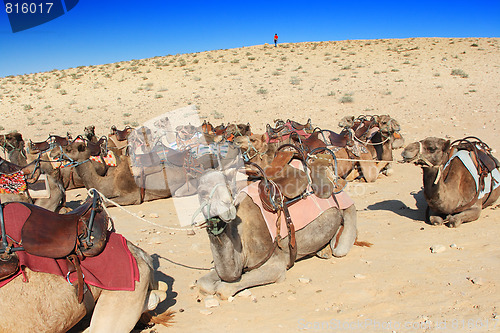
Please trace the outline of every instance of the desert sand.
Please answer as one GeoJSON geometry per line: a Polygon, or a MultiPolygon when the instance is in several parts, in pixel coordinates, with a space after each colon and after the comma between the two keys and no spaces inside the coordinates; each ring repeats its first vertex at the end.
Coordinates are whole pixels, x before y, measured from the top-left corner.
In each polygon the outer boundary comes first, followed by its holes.
{"type": "MultiPolygon", "coordinates": [[[[254,133],[263,133],[266,124],[278,118],[304,122],[310,117],[316,126],[338,130],[338,121],[345,115],[388,114],[399,121],[407,144],[431,136],[456,139],[471,135],[479,137],[498,153],[500,146],[500,38],[415,38],[396,40],[356,40],[256,46],[159,57],[12,77],[0,78],[0,133],[18,130],[27,140],[40,141],[52,134],[83,134],[84,126],[95,125],[97,135],[107,135],[111,126],[137,126],[154,117],[186,105],[195,105],[199,117],[215,124],[231,122],[250,122],[254,133]]],[[[420,168],[411,164],[394,163],[394,174],[387,176],[381,175],[375,183],[353,182],[346,188],[357,206],[359,239],[373,243],[371,248],[354,247],[346,257],[327,260],[312,257],[296,263],[282,283],[251,288],[246,296],[237,296],[231,301],[220,301],[218,306],[208,309],[193,283],[213,265],[206,230],[196,230],[194,236],[180,226],[172,198],[122,208],[110,208],[117,231],[155,257],[159,278],[170,285],[168,298],[160,307],[175,311],[175,323],[169,328],[156,326],[143,332],[292,332],[296,331],[431,332],[500,332],[500,229],[498,204],[485,209],[479,220],[453,228],[429,225],[424,222],[425,202],[422,192],[422,173],[420,168]],[[444,245],[444,252],[431,253],[430,246],[444,245]]],[[[86,197],[84,189],[68,191],[68,201],[74,204],[86,197]]],[[[401,150],[395,150],[394,157],[399,160],[401,150]]]]}

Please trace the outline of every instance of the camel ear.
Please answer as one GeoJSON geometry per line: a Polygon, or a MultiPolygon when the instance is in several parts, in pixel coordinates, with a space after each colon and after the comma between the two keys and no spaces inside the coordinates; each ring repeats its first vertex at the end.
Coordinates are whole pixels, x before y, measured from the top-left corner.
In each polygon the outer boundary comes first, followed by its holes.
{"type": "Polygon", "coordinates": [[[391,118],[390,121],[391,130],[394,132],[396,132],[400,131],[400,126],[399,124],[395,119],[391,118]]]}
{"type": "Polygon", "coordinates": [[[261,135],[261,141],[264,143],[266,143],[266,134],[265,133],[261,135]]]}
{"type": "Polygon", "coordinates": [[[450,140],[446,140],[444,143],[443,147],[443,151],[445,152],[449,150],[451,145],[451,144],[450,140]]]}

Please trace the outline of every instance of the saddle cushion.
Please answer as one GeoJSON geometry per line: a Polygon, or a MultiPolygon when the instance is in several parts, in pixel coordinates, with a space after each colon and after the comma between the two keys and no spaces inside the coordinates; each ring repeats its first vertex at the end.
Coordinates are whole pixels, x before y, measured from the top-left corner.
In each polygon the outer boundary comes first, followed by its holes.
{"type": "Polygon", "coordinates": [[[102,159],[101,156],[90,156],[90,160],[95,161],[101,163],[103,163],[103,159],[104,159],[104,163],[108,166],[115,167],[117,166],[117,163],[115,155],[111,150],[108,150],[108,152],[106,156],[105,157],[104,155],[102,159]]]}
{"type": "Polygon", "coordinates": [[[27,188],[27,185],[24,177],[24,173],[20,171],[10,174],[0,174],[0,194],[17,194],[26,192],[27,188]]]}
{"type": "MultiPolygon", "coordinates": [[[[354,201],[344,192],[335,195],[336,202],[331,196],[327,199],[320,199],[314,195],[310,195],[305,199],[300,200],[292,205],[288,207],[289,212],[296,231],[302,229],[315,219],[326,210],[333,207],[341,209],[345,209],[354,204],[354,201]]],[[[272,239],[274,240],[277,234],[276,222],[277,214],[267,211],[263,206],[259,196],[259,182],[253,182],[241,191],[239,195],[248,195],[259,208],[265,220],[272,239]]],[[[283,238],[288,235],[284,214],[281,214],[281,219],[280,236],[283,238]]],[[[235,201],[240,201],[239,198],[235,201]]]]}
{"type": "MultiPolygon", "coordinates": [[[[127,241],[122,235],[115,233],[108,234],[108,242],[106,247],[100,255],[86,258],[81,262],[81,266],[85,281],[87,284],[108,290],[118,290],[131,291],[135,289],[135,281],[139,281],[139,272],[136,261],[127,246],[127,241]]],[[[66,259],[55,259],[35,256],[19,250],[18,254],[21,267],[26,267],[35,272],[43,272],[66,277],[68,270],[68,263],[66,259]]],[[[21,271],[13,277],[0,282],[0,288],[24,272],[21,271]]],[[[74,284],[78,279],[76,272],[69,275],[70,282],[74,284]]]]}
{"type": "Polygon", "coordinates": [[[454,158],[458,158],[462,162],[474,179],[476,186],[476,191],[478,194],[478,199],[482,199],[482,198],[493,190],[500,186],[500,171],[496,168],[491,172],[484,178],[484,188],[482,183],[480,185],[480,177],[478,173],[477,167],[473,160],[471,156],[471,152],[467,150],[458,150],[450,157],[448,161],[443,168],[443,171],[447,169],[449,165],[454,158]]]}

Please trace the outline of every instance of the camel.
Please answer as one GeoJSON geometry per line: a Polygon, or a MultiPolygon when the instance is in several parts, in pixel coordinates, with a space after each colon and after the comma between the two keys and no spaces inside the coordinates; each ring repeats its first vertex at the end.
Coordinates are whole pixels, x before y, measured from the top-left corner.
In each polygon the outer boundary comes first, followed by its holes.
{"type": "Polygon", "coordinates": [[[399,123],[394,119],[387,115],[379,116],[373,116],[361,115],[356,118],[353,116],[346,116],[342,118],[339,122],[338,126],[344,129],[349,129],[358,126],[362,123],[366,124],[368,129],[378,125],[380,128],[379,119],[381,117],[388,117],[392,120],[391,125],[394,127],[391,135],[392,139],[392,150],[398,149],[404,147],[404,137],[401,135],[399,123]]]}
{"type": "MultiPolygon", "coordinates": [[[[49,197],[45,197],[33,198],[26,193],[10,194],[0,194],[1,201],[5,203],[10,202],[17,201],[33,203],[38,206],[42,207],[51,211],[58,212],[64,205],[66,201],[66,197],[65,190],[61,182],[50,174],[45,173],[42,169],[39,162],[34,161],[28,165],[27,164],[21,165],[9,162],[0,158],[0,174],[10,174],[16,171],[22,171],[25,175],[25,180],[27,181],[34,182],[39,179],[41,174],[44,174],[47,180],[46,184],[48,184],[50,193],[49,197]]],[[[17,155],[21,156],[20,152],[18,151],[11,155],[11,159],[19,163],[25,161],[23,158],[18,158],[17,155]]]]}
{"type": "MultiPolygon", "coordinates": [[[[242,151],[243,157],[250,161],[256,163],[263,168],[270,164],[274,158],[274,154],[282,143],[266,143],[267,139],[266,134],[259,135],[255,134],[254,135],[237,137],[234,142],[242,151]]],[[[350,161],[352,154],[345,148],[340,148],[334,151],[337,161],[337,172],[338,176],[345,179],[359,166],[364,177],[367,182],[374,182],[378,176],[378,168],[376,168],[376,162],[373,161],[371,153],[360,151],[359,161],[350,161]]],[[[313,148],[320,147],[330,147],[321,140],[320,132],[313,133],[316,144],[313,148]]]]}
{"type": "MultiPolygon", "coordinates": [[[[234,203],[229,184],[234,180],[228,181],[222,171],[210,170],[199,178],[198,194],[204,216],[207,220],[207,230],[214,261],[215,269],[198,280],[197,284],[201,292],[207,294],[215,294],[222,299],[226,299],[244,289],[255,286],[278,282],[285,279],[287,268],[291,260],[287,237],[283,238],[282,245],[276,245],[269,233],[262,214],[259,208],[247,194],[241,192],[234,203]]],[[[345,209],[330,208],[324,211],[314,220],[309,224],[295,233],[297,255],[296,260],[317,252],[329,244],[333,251],[333,255],[341,257],[346,255],[355,242],[357,232],[356,225],[356,210],[354,204],[345,209]],[[336,236],[343,225],[343,230],[336,245],[336,236]]]]}
{"type": "Polygon", "coordinates": [[[25,143],[23,139],[22,134],[17,132],[11,132],[11,133],[0,135],[0,145],[8,156],[8,160],[15,164],[22,165],[26,165],[27,163],[26,156],[25,143]]]}
{"type": "Polygon", "coordinates": [[[475,177],[482,178],[478,175],[472,176],[479,171],[474,166],[466,167],[461,157],[470,154],[467,150],[473,148],[474,143],[470,146],[459,141],[459,145],[454,145],[448,140],[433,137],[429,137],[423,140],[409,144],[402,152],[403,162],[412,162],[422,167],[423,173],[424,195],[428,205],[426,215],[432,225],[441,225],[445,223],[450,227],[457,227],[466,222],[470,222],[478,219],[482,209],[493,204],[500,195],[500,188],[498,184],[500,177],[498,168],[499,164],[494,158],[486,158],[492,164],[490,176],[485,178],[484,184],[485,188],[490,188],[490,192],[482,196],[480,178],[476,184],[475,177]],[[454,154],[461,151],[460,156],[454,154]]]}
{"type": "MultiPolygon", "coordinates": [[[[0,298],[2,302],[2,318],[0,322],[0,332],[65,332],[77,324],[87,314],[85,300],[81,305],[78,301],[74,286],[71,286],[65,278],[57,275],[32,271],[26,268],[25,273],[28,282],[24,281],[23,275],[19,275],[0,289],[0,298]]],[[[139,270],[140,280],[135,282],[135,289],[131,291],[120,291],[106,290],[89,285],[95,304],[88,331],[93,332],[130,332],[134,327],[143,313],[153,310],[166,298],[166,284],[155,281],[152,260],[144,251],[127,241],[127,246],[136,260],[139,270]]]]}
{"type": "Polygon", "coordinates": [[[383,172],[387,175],[393,173],[391,163],[385,161],[393,161],[393,156],[392,151],[394,142],[398,141],[398,145],[401,144],[399,141],[403,139],[396,139],[395,135],[400,131],[400,127],[399,123],[388,115],[383,115],[379,116],[376,116],[376,123],[379,130],[366,142],[366,146],[375,160],[379,160],[385,162],[377,162],[377,168],[379,172],[383,172]]]}
{"type": "MultiPolygon", "coordinates": [[[[112,172],[102,176],[98,175],[94,167],[89,163],[79,163],[89,159],[90,153],[83,142],[75,142],[63,148],[65,156],[80,164],[74,167],[77,173],[83,181],[87,189],[95,188],[107,198],[112,200],[121,205],[128,205],[139,204],[143,202],[175,196],[184,196],[196,194],[197,175],[183,166],[183,153],[179,164],[166,163],[143,167],[134,165],[129,156],[119,156],[119,162],[112,172]]],[[[230,147],[228,154],[221,162],[224,167],[237,162],[238,149],[230,147]]],[[[218,159],[210,154],[206,163],[213,166],[217,165],[218,159]]],[[[147,155],[144,160],[151,158],[158,160],[158,156],[147,155]]]]}
{"type": "Polygon", "coordinates": [[[130,157],[126,156],[119,156],[120,162],[112,173],[101,176],[97,173],[94,167],[89,163],[83,163],[90,158],[90,152],[83,142],[75,142],[63,148],[64,155],[79,163],[84,162],[74,167],[76,172],[81,178],[87,189],[91,188],[95,188],[107,198],[112,200],[121,205],[130,205],[139,204],[145,201],[149,201],[164,198],[168,198],[186,183],[186,171],[181,167],[173,167],[165,168],[165,175],[162,166],[150,174],[144,176],[143,191],[137,184],[134,178],[130,157]]]}
{"type": "MultiPolygon", "coordinates": [[[[71,165],[66,167],[54,167],[51,161],[55,161],[56,165],[62,154],[62,147],[57,147],[40,155],[36,154],[28,154],[28,161],[32,161],[38,158],[40,158],[42,170],[46,173],[61,181],[65,190],[68,190],[85,187],[83,181],[71,165]]],[[[103,176],[108,172],[113,172],[115,167],[108,167],[106,164],[92,160],[87,161],[93,166],[99,176],[103,176]]]]}

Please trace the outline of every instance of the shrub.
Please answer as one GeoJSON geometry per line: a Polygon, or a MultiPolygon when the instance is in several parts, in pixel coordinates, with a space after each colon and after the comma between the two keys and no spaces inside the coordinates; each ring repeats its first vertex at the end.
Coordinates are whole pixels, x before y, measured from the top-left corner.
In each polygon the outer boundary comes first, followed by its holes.
{"type": "Polygon", "coordinates": [[[352,97],[348,95],[344,95],[340,100],[340,103],[353,103],[353,99],[352,97]]]}
{"type": "Polygon", "coordinates": [[[458,69],[453,69],[451,73],[451,75],[458,76],[459,76],[463,78],[468,78],[468,74],[463,71],[464,70],[458,69]]]}

